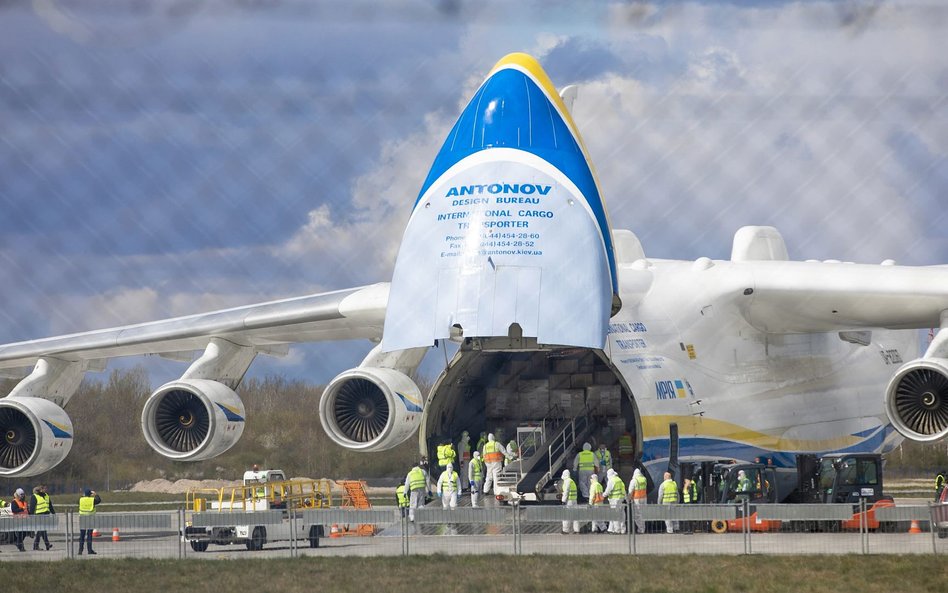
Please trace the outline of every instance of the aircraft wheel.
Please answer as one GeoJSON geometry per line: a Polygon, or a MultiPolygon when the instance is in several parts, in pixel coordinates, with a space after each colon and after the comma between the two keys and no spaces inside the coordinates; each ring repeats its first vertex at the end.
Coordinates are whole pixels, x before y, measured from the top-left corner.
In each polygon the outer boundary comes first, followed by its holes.
{"type": "Polygon", "coordinates": [[[719,520],[712,520],[711,525],[711,530],[715,533],[722,534],[727,532],[727,522],[724,520],[717,519],[719,520]]]}
{"type": "Polygon", "coordinates": [[[204,552],[208,549],[209,543],[208,541],[203,541],[193,540],[189,542],[193,551],[198,552],[204,552]]]}

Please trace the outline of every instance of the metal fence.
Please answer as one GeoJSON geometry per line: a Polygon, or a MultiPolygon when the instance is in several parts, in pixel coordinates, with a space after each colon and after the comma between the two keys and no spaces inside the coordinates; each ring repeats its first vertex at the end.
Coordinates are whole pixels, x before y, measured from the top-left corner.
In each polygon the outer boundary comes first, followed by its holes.
{"type": "Polygon", "coordinates": [[[712,554],[727,555],[830,554],[948,554],[948,529],[934,522],[936,505],[924,505],[853,509],[852,505],[624,505],[616,507],[510,506],[446,509],[431,507],[415,509],[413,521],[398,508],[297,510],[238,513],[167,511],[129,513],[100,513],[87,517],[73,513],[0,519],[0,561],[89,558],[90,546],[97,558],[234,558],[249,554],[270,557],[328,556],[390,556],[439,554],[612,554],[637,555],[712,554]],[[84,529],[93,543],[80,554],[80,537],[84,529]],[[14,546],[19,534],[25,535],[22,553],[14,546]],[[46,531],[51,547],[47,550],[41,532],[46,531]],[[201,540],[194,535],[216,534],[201,540]]]}

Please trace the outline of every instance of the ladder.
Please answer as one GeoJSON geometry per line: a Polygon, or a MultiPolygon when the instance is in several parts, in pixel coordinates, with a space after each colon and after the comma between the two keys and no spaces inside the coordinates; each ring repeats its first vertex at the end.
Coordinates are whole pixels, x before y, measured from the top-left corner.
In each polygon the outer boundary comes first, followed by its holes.
{"type": "MultiPolygon", "coordinates": [[[[368,509],[373,508],[369,500],[365,491],[365,482],[357,480],[339,480],[335,482],[344,489],[342,508],[368,509]]],[[[342,527],[338,529],[338,535],[367,536],[372,536],[376,534],[376,526],[368,524],[360,524],[354,529],[349,529],[348,525],[342,527]]]]}

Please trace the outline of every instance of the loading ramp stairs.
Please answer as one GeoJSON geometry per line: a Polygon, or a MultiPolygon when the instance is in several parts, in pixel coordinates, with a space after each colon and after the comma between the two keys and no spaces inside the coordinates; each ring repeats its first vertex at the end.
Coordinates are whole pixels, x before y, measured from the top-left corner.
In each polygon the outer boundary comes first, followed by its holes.
{"type": "Polygon", "coordinates": [[[518,427],[518,445],[522,454],[520,458],[509,463],[501,472],[498,482],[498,490],[503,491],[511,491],[521,493],[535,493],[540,500],[540,493],[552,482],[557,479],[559,472],[565,467],[569,467],[579,447],[591,434],[595,427],[591,419],[594,411],[586,407],[583,414],[571,419],[563,417],[555,406],[537,426],[518,427]]]}

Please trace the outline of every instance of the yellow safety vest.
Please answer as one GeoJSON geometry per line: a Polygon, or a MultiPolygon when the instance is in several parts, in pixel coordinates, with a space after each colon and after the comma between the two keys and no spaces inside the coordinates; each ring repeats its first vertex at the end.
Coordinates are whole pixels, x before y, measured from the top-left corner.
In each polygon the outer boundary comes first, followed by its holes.
{"type": "Polygon", "coordinates": [[[440,476],[442,487],[442,492],[448,492],[448,493],[456,491],[457,487],[458,474],[456,471],[452,471],[450,476],[447,475],[447,472],[442,473],[441,478],[440,476]]]}
{"type": "Polygon", "coordinates": [[[647,495],[647,481],[644,475],[640,475],[633,478],[632,487],[633,485],[633,499],[645,499],[647,495]]]}
{"type": "Polygon", "coordinates": [[[488,441],[484,447],[484,460],[489,463],[492,462],[498,462],[502,461],[504,456],[499,450],[500,446],[498,442],[494,441],[488,441]]]}
{"type": "Polygon", "coordinates": [[[575,486],[575,482],[570,478],[565,478],[563,481],[563,488],[567,495],[567,500],[576,502],[577,498],[577,490],[575,486]]]}
{"type": "Polygon", "coordinates": [[[49,514],[49,495],[47,494],[41,495],[37,493],[34,493],[34,497],[36,501],[34,514],[38,515],[41,514],[49,514]]]}
{"type": "Polygon", "coordinates": [[[95,505],[95,498],[90,496],[84,496],[79,498],[79,515],[91,515],[96,513],[95,505]]]}
{"type": "Polygon", "coordinates": [[[456,457],[456,454],[451,444],[447,444],[443,445],[440,445],[437,450],[439,466],[444,467],[449,463],[453,462],[456,457]]]}
{"type": "Polygon", "coordinates": [[[484,463],[482,459],[478,457],[471,460],[472,476],[473,481],[478,482],[482,481],[484,469],[484,463]]]}
{"type": "Polygon", "coordinates": [[[408,475],[410,490],[414,491],[419,490],[426,490],[426,481],[424,473],[418,466],[409,471],[408,475]]]}
{"type": "Polygon", "coordinates": [[[627,433],[620,436],[618,445],[620,457],[630,456],[634,453],[634,449],[633,442],[631,436],[627,433]]]}
{"type": "Polygon", "coordinates": [[[662,503],[665,504],[678,502],[678,491],[677,484],[674,480],[668,479],[663,484],[663,496],[662,503]]]}
{"type": "Polygon", "coordinates": [[[611,453],[607,450],[597,450],[595,457],[601,467],[606,467],[611,466],[612,462],[611,453]]]}
{"type": "Polygon", "coordinates": [[[697,488],[695,482],[691,482],[691,483],[688,487],[684,489],[682,494],[683,502],[687,504],[688,503],[697,502],[697,488]]]}
{"type": "Polygon", "coordinates": [[[579,454],[579,458],[577,466],[579,471],[593,471],[596,466],[596,459],[594,453],[591,451],[582,450],[579,454]]]}
{"type": "Polygon", "coordinates": [[[396,494],[397,502],[399,507],[409,507],[409,497],[405,493],[405,487],[403,483],[396,488],[396,494]]]}
{"type": "Polygon", "coordinates": [[[609,500],[624,499],[626,495],[626,491],[625,484],[617,474],[614,478],[614,482],[612,490],[610,491],[609,500]]]}
{"type": "Polygon", "coordinates": [[[593,504],[598,504],[603,502],[603,497],[602,495],[604,491],[602,484],[598,482],[593,482],[590,487],[589,495],[590,499],[593,504]]]}

